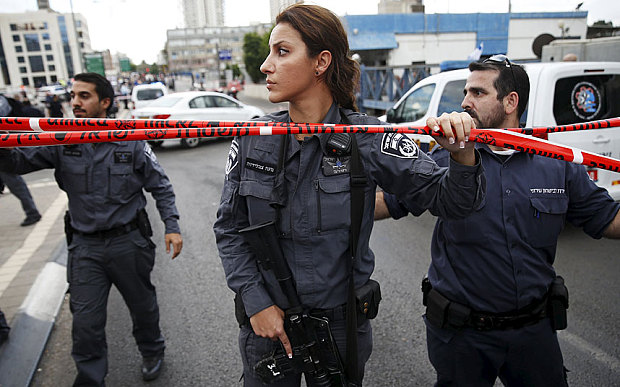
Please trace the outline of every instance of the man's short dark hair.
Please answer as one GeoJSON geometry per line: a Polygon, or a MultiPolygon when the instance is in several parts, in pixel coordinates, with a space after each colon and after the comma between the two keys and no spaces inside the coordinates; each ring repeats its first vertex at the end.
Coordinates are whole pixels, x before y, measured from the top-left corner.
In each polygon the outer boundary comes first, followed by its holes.
{"type": "Polygon", "coordinates": [[[471,62],[468,67],[470,71],[498,71],[499,74],[494,83],[494,86],[497,91],[497,97],[500,101],[512,91],[516,91],[519,97],[518,110],[518,117],[520,118],[527,106],[530,88],[529,78],[526,72],[522,66],[509,62],[510,67],[500,63],[490,62],[471,62]]]}
{"type": "Polygon", "coordinates": [[[110,113],[114,103],[114,90],[110,82],[106,78],[99,74],[90,72],[92,73],[80,73],[74,76],[74,80],[84,82],[90,83],[95,85],[95,90],[97,94],[100,101],[106,98],[110,98],[110,104],[105,112],[110,113]]]}

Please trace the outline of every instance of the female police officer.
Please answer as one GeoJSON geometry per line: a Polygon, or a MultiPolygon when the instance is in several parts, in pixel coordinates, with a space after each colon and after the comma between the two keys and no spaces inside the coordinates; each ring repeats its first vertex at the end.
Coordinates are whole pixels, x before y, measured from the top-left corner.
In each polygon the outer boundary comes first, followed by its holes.
{"type": "MultiPolygon", "coordinates": [[[[449,217],[463,217],[481,203],[484,185],[482,172],[472,145],[465,142],[473,122],[465,117],[462,122],[453,122],[441,142],[453,153],[450,168],[441,169],[407,137],[399,134],[345,136],[335,139],[329,134],[243,137],[233,139],[227,163],[225,182],[214,231],[229,287],[236,293],[249,320],[239,319],[241,330],[239,340],[246,386],[261,385],[255,369],[256,363],[282,345],[289,358],[293,355],[289,338],[284,328],[284,312],[290,305],[289,300],[283,296],[273,273],[257,263],[257,257],[239,230],[271,220],[276,224],[279,246],[291,271],[295,289],[303,308],[310,314],[328,318],[340,354],[360,378],[372,349],[371,323],[364,319],[357,321],[357,362],[352,362],[346,350],[346,305],[351,272],[356,289],[368,283],[374,267],[374,256],[368,245],[373,222],[374,198],[376,186],[449,217]],[[351,207],[352,170],[356,151],[359,151],[365,179],[363,190],[364,203],[357,210],[351,207]],[[361,214],[361,227],[352,271],[348,266],[352,257],[350,242],[351,216],[361,214]]],[[[266,75],[270,101],[274,103],[289,101],[289,110],[262,117],[265,121],[380,124],[379,120],[356,112],[354,89],[359,77],[357,65],[348,55],[347,36],[337,16],[322,7],[296,4],[286,9],[278,16],[269,40],[270,52],[260,69],[266,75]]],[[[273,371],[278,377],[277,385],[288,386],[300,385],[301,370],[273,371]]],[[[350,381],[355,381],[355,375],[348,375],[350,381]]]]}

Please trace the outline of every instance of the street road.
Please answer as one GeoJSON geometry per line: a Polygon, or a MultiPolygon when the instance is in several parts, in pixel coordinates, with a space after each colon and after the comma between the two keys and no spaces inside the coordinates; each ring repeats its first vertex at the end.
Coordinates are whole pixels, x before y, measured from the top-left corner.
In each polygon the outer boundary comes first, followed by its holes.
{"type": "MultiPolygon", "coordinates": [[[[241,374],[241,365],[237,345],[237,328],[233,312],[233,294],[227,287],[215,244],[212,228],[219,201],[229,140],[204,142],[195,149],[165,148],[155,151],[175,187],[185,246],[180,257],[171,262],[163,247],[163,227],[151,201],[148,208],[155,232],[153,240],[159,245],[153,280],[157,288],[161,314],[161,324],[167,343],[165,370],[157,381],[148,384],[152,386],[235,386],[241,374]]],[[[381,282],[383,297],[379,315],[373,323],[374,337],[374,352],[367,366],[365,381],[367,386],[432,386],[434,374],[426,356],[425,333],[421,317],[423,313],[419,285],[429,263],[429,243],[434,221],[433,216],[425,215],[419,218],[408,217],[398,221],[386,220],[375,223],[371,245],[378,259],[374,278],[381,282]]],[[[559,333],[571,384],[575,386],[616,386],[620,378],[620,340],[616,322],[620,319],[618,303],[620,268],[618,256],[619,241],[604,240],[594,241],[575,228],[568,228],[562,233],[556,265],[558,272],[564,276],[570,291],[569,328],[559,333]]],[[[109,351],[109,374],[107,380],[108,386],[129,386],[142,385],[139,367],[141,359],[132,338],[129,314],[117,291],[113,289],[109,303],[107,328],[109,351]]],[[[71,341],[70,336],[71,316],[65,301],[32,386],[69,386],[76,374],[70,355],[71,341]]]]}

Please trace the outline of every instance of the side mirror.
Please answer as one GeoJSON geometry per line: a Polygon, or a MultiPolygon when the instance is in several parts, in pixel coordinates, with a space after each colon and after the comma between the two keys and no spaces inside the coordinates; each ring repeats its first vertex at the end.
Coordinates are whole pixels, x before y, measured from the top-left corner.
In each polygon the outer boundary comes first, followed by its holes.
{"type": "Polygon", "coordinates": [[[389,123],[396,123],[401,122],[400,117],[396,114],[396,110],[392,107],[393,108],[389,108],[386,114],[386,121],[389,123]]]}

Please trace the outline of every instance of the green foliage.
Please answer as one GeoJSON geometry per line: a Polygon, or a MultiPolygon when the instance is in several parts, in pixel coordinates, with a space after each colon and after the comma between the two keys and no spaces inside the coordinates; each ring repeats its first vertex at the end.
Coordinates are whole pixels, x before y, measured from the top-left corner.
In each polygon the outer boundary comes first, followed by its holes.
{"type": "Polygon", "coordinates": [[[268,55],[269,53],[269,47],[268,42],[270,33],[267,33],[261,36],[253,32],[245,35],[243,47],[244,55],[243,55],[245,67],[253,82],[258,82],[264,79],[264,75],[260,71],[260,67],[268,55]]]}
{"type": "Polygon", "coordinates": [[[239,66],[236,64],[231,65],[227,63],[226,65],[226,69],[232,69],[233,73],[233,78],[239,79],[237,78],[241,77],[241,72],[239,66]]]}

